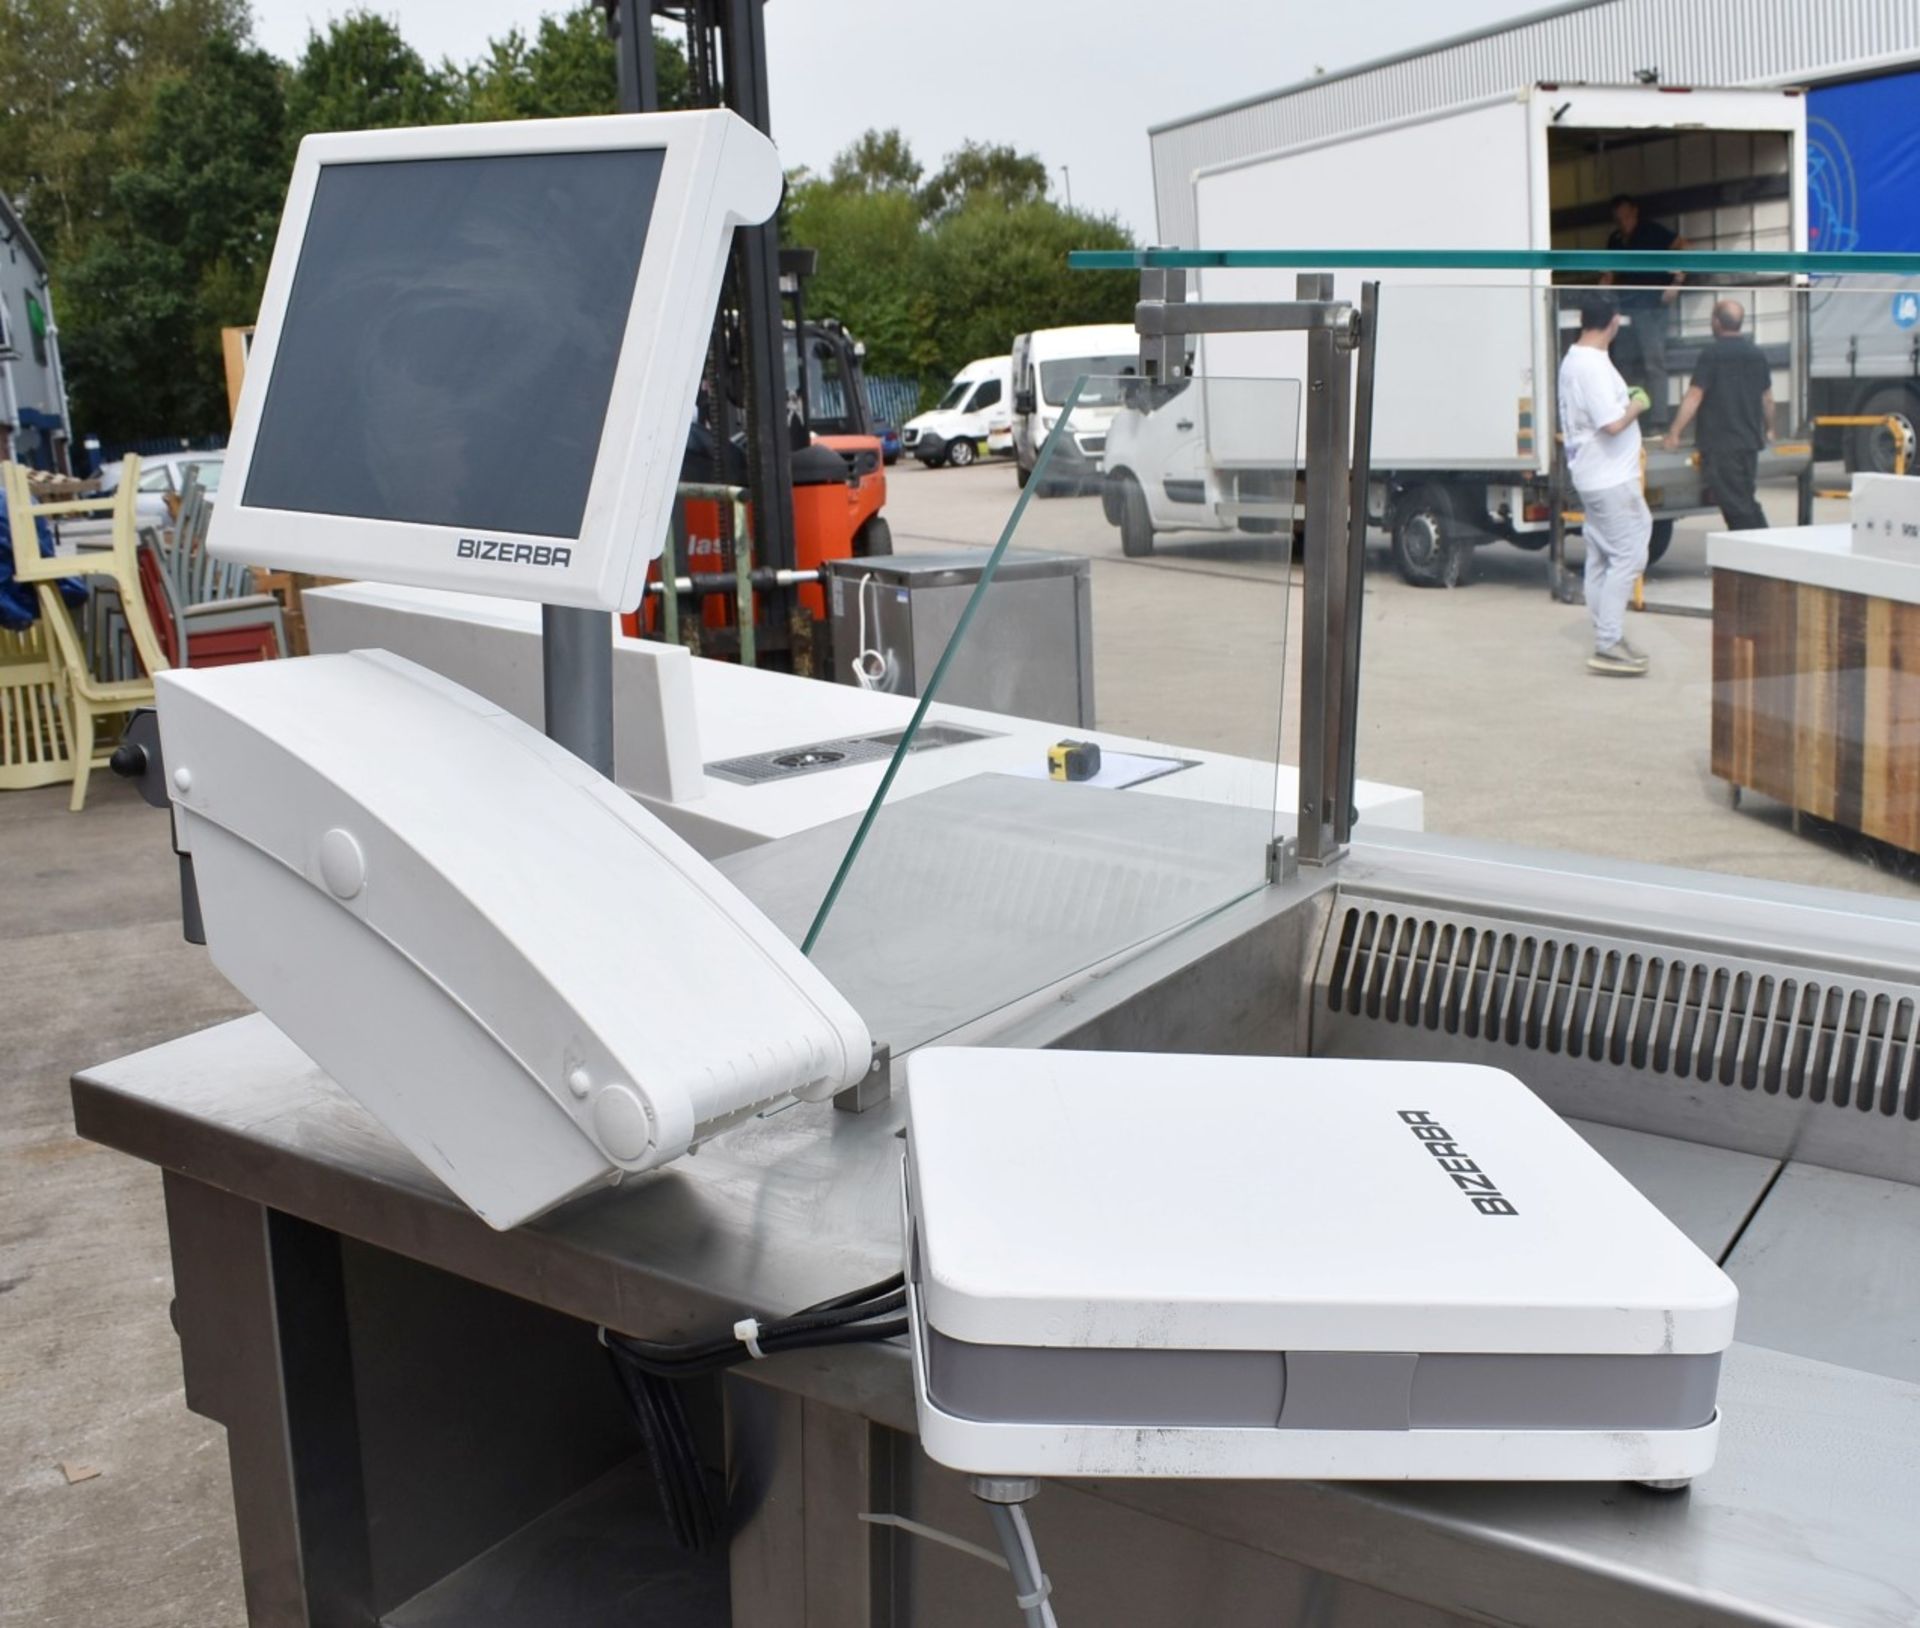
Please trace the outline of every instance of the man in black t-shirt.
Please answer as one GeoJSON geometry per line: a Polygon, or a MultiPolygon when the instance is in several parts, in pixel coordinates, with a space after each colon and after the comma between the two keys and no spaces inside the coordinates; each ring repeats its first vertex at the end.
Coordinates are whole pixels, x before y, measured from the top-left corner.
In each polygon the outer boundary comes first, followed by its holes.
{"type": "Polygon", "coordinates": [[[1698,417],[1697,443],[1703,475],[1730,530],[1765,529],[1767,522],[1756,495],[1758,453],[1773,437],[1772,369],[1758,347],[1742,333],[1746,311],[1739,302],[1725,298],[1715,305],[1712,321],[1714,339],[1698,358],[1690,387],[1663,443],[1668,451],[1677,450],[1680,434],[1698,417]]]}
{"type": "MultiPolygon", "coordinates": [[[[1644,387],[1653,402],[1646,419],[1650,428],[1665,423],[1670,412],[1666,343],[1669,310],[1685,278],[1685,273],[1619,271],[1603,273],[1601,283],[1622,288],[1619,303],[1626,322],[1611,352],[1616,365],[1629,382],[1644,387]]],[[[1638,202],[1624,193],[1612,199],[1611,210],[1615,224],[1606,243],[1609,251],[1676,252],[1689,248],[1687,241],[1673,230],[1642,215],[1638,202]]]]}

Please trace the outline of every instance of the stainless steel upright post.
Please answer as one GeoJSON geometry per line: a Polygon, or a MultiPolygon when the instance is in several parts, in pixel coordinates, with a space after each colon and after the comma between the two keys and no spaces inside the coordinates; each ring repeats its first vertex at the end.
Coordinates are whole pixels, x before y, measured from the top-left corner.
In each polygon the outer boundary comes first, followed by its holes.
{"type": "Polygon", "coordinates": [[[547,605],[542,608],[542,642],[545,733],[603,775],[613,776],[612,627],[608,612],[547,605]]]}
{"type": "Polygon", "coordinates": [[[1340,645],[1341,666],[1333,829],[1336,842],[1343,845],[1350,839],[1353,820],[1356,771],[1358,697],[1361,653],[1366,536],[1368,522],[1375,361],[1380,283],[1371,280],[1362,285],[1357,342],[1352,419],[1348,527],[1342,570],[1345,598],[1340,645]]]}
{"type": "MultiPolygon", "coordinates": [[[[1341,717],[1347,642],[1352,634],[1347,560],[1349,495],[1350,353],[1333,327],[1315,326],[1307,330],[1305,515],[1303,532],[1304,602],[1301,683],[1301,728],[1298,850],[1301,863],[1320,865],[1338,859],[1345,845],[1339,810],[1346,800],[1340,785],[1345,720],[1341,717]]],[[[1332,276],[1309,273],[1297,278],[1298,301],[1332,302],[1332,276]]]]}
{"type": "MultiPolygon", "coordinates": [[[[1357,480],[1349,465],[1352,428],[1352,357],[1361,327],[1351,305],[1333,300],[1331,276],[1303,274],[1292,302],[1186,302],[1184,278],[1145,267],[1135,317],[1145,375],[1169,383],[1176,367],[1185,372],[1183,336],[1216,333],[1304,331],[1307,337],[1306,484],[1303,556],[1305,571],[1301,697],[1301,746],[1298,854],[1301,863],[1328,864],[1343,854],[1351,820],[1358,624],[1363,556],[1367,457],[1362,452],[1357,480]],[[1361,522],[1350,531],[1349,510],[1358,508],[1361,522]]],[[[1371,385],[1369,371],[1367,411],[1370,419],[1371,385]]]]}

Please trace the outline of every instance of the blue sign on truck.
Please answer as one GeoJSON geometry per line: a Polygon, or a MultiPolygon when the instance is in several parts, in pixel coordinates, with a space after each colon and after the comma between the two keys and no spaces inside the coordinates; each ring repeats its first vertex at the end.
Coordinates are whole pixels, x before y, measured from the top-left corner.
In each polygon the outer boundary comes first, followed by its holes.
{"type": "MultiPolygon", "coordinates": [[[[1808,97],[1807,154],[1808,248],[1832,252],[1920,252],[1920,72],[1910,71],[1816,88],[1808,97]]],[[[1891,470],[1897,445],[1904,441],[1909,467],[1915,463],[1915,425],[1920,422],[1920,284],[1892,285],[1880,278],[1838,278],[1822,286],[1811,299],[1812,406],[1817,415],[1892,417],[1897,430],[1875,427],[1852,430],[1847,437],[1848,460],[1857,467],[1891,470]]]]}

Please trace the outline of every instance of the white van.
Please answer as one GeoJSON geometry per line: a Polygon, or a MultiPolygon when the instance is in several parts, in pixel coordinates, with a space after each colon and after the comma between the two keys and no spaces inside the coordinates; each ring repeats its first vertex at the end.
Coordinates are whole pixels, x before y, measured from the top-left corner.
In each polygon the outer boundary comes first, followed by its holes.
{"type": "Polygon", "coordinates": [[[913,417],[902,429],[902,449],[930,468],[948,464],[961,468],[973,463],[982,450],[1005,453],[1011,447],[1011,358],[1002,356],[975,359],[960,370],[934,410],[913,417]]]}
{"type": "Polygon", "coordinates": [[[1039,330],[1015,337],[1013,348],[1013,444],[1021,487],[1027,485],[1041,447],[1054,426],[1077,379],[1090,378],[1078,399],[1066,441],[1054,450],[1045,492],[1091,489],[1100,483],[1106,429],[1122,401],[1120,378],[1138,375],[1139,340],[1134,328],[1125,324],[1098,324],[1039,330]]]}

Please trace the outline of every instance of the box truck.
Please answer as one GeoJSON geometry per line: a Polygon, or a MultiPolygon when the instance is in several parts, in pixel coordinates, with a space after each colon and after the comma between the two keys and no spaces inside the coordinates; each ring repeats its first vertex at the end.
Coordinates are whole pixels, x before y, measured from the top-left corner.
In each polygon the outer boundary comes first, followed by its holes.
{"type": "MultiPolygon", "coordinates": [[[[1193,178],[1199,248],[1488,249],[1604,248],[1615,194],[1635,195],[1647,217],[1675,226],[1693,249],[1787,250],[1807,247],[1806,98],[1796,91],[1721,91],[1546,84],[1201,171],[1193,178]]],[[[1577,333],[1576,292],[1537,272],[1387,269],[1335,273],[1335,294],[1357,301],[1363,278],[1381,281],[1369,518],[1389,531],[1397,569],[1417,585],[1452,585],[1473,545],[1495,539],[1540,549],[1550,541],[1558,362],[1577,333]]],[[[1231,334],[1196,341],[1194,389],[1145,391],[1110,425],[1102,459],[1104,508],[1129,553],[1149,552],[1161,532],[1272,529],[1278,470],[1251,468],[1243,452],[1222,457],[1216,442],[1246,439],[1245,429],[1210,422],[1233,397],[1208,382],[1302,378],[1305,340],[1299,335],[1231,334]]],[[[1780,286],[1745,293],[1750,331],[1772,362],[1781,444],[1763,456],[1762,480],[1798,477],[1811,454],[1784,434],[1804,422],[1804,346],[1791,289],[1780,286]]],[[[1665,551],[1675,517],[1709,506],[1689,449],[1668,454],[1649,436],[1644,483],[1656,517],[1653,557],[1665,551]]],[[[1667,346],[1670,416],[1704,343],[1716,290],[1695,281],[1673,305],[1667,346]]],[[[1192,273],[1192,297],[1211,300],[1291,299],[1297,272],[1235,268],[1192,273]]]]}

